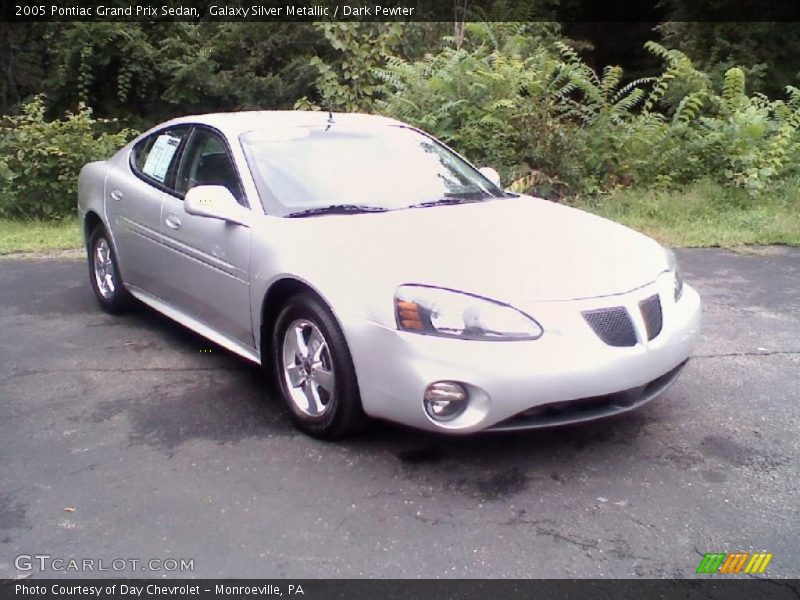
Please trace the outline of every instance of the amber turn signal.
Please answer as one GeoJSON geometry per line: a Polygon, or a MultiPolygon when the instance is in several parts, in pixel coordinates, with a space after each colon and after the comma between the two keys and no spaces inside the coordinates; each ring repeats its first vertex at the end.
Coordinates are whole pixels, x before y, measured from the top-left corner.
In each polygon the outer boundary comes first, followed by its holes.
{"type": "Polygon", "coordinates": [[[419,306],[415,303],[402,300],[396,300],[396,311],[398,321],[402,329],[422,331],[423,326],[419,312],[419,306]]]}

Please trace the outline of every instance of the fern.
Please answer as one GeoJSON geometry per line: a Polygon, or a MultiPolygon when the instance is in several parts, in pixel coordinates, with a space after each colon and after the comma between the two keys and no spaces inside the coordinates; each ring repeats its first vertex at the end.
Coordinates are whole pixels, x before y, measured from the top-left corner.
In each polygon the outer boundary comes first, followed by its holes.
{"type": "Polygon", "coordinates": [[[794,86],[788,85],[785,89],[788,96],[789,96],[789,100],[786,104],[795,111],[800,107],[800,89],[794,86]]]}
{"type": "Polygon", "coordinates": [[[684,97],[679,103],[672,120],[687,123],[696,119],[704,105],[705,92],[694,92],[684,97]]]}
{"type": "MultiPolygon", "coordinates": [[[[616,100],[613,105],[616,114],[625,113],[630,112],[635,106],[641,102],[645,94],[645,90],[641,88],[634,88],[624,96],[616,100]]],[[[618,95],[616,93],[614,97],[616,99],[618,95]]]]}
{"type": "Polygon", "coordinates": [[[603,75],[600,86],[604,97],[608,99],[618,86],[621,80],[623,73],[622,67],[616,66],[609,66],[604,67],[603,75]]]}
{"type": "Polygon", "coordinates": [[[724,76],[722,91],[722,97],[725,102],[732,103],[744,96],[745,92],[745,75],[743,70],[738,67],[734,67],[727,70],[724,76]]]}
{"type": "Polygon", "coordinates": [[[644,78],[640,78],[630,82],[622,87],[614,93],[610,100],[612,103],[616,103],[622,98],[631,93],[635,89],[641,88],[648,86],[656,81],[656,77],[646,77],[644,78]]]}
{"type": "Polygon", "coordinates": [[[560,54],[565,63],[573,65],[582,65],[582,62],[580,58],[572,47],[561,41],[556,41],[554,45],[560,54]]]}

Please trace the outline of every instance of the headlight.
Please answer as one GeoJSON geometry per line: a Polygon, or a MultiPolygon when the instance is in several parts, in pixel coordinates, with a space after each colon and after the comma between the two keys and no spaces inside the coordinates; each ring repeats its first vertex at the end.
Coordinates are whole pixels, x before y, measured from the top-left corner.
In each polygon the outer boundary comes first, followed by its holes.
{"type": "Polygon", "coordinates": [[[424,334],[473,340],[532,340],[541,337],[543,329],[535,320],[513,307],[494,301],[464,293],[440,288],[414,285],[403,285],[398,288],[395,295],[395,312],[398,329],[424,334]]]}
{"type": "Polygon", "coordinates": [[[669,248],[664,248],[667,258],[668,266],[668,270],[674,274],[674,299],[676,303],[682,295],[683,289],[683,283],[684,285],[682,274],[676,257],[673,251],[669,248]]]}

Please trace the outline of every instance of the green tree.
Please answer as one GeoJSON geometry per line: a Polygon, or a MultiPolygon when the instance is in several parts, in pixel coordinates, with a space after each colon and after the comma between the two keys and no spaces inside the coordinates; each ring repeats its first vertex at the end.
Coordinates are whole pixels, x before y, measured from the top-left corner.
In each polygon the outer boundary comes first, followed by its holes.
{"type": "Polygon", "coordinates": [[[157,49],[151,41],[147,24],[108,22],[74,22],[65,24],[51,24],[44,36],[48,48],[49,68],[43,91],[47,92],[49,101],[58,115],[81,102],[92,107],[101,115],[141,114],[140,110],[148,105],[153,93],[158,93],[157,49]]]}
{"type": "Polygon", "coordinates": [[[400,43],[402,28],[401,24],[341,23],[322,22],[315,24],[316,29],[323,34],[334,54],[326,61],[318,55],[311,59],[311,63],[317,70],[315,89],[310,98],[305,96],[296,103],[297,108],[319,108],[355,112],[370,112],[377,100],[383,96],[384,90],[382,82],[374,70],[383,65],[400,43]]]}
{"type": "Polygon", "coordinates": [[[0,115],[10,112],[13,107],[32,95],[42,91],[41,82],[45,75],[46,65],[43,57],[46,51],[43,35],[47,25],[38,23],[18,23],[0,22],[0,115]]]}
{"type": "Polygon", "coordinates": [[[48,24],[44,35],[49,49],[48,75],[42,86],[47,95],[52,114],[60,114],[81,102],[93,107],[99,115],[129,119],[146,124],[179,114],[255,108],[290,108],[297,98],[309,92],[318,73],[308,60],[327,49],[323,36],[312,24],[288,23],[74,23],[48,24]]]}
{"type": "Polygon", "coordinates": [[[326,48],[321,33],[310,23],[208,23],[198,25],[188,25],[172,32],[162,43],[160,57],[160,74],[166,84],[162,99],[176,110],[184,112],[202,112],[241,109],[290,109],[297,99],[310,91],[318,72],[310,62],[310,58],[326,48]]]}

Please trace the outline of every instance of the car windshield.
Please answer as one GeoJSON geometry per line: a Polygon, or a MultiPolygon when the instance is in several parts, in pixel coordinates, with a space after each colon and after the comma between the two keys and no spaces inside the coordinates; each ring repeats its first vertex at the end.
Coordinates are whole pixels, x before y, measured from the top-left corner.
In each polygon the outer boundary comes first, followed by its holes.
{"type": "Polygon", "coordinates": [[[485,200],[505,196],[504,192],[457,155],[431,138],[411,128],[393,125],[368,128],[330,124],[317,127],[290,127],[282,131],[273,129],[253,131],[241,136],[242,144],[260,195],[268,212],[285,216],[300,216],[333,213],[377,212],[396,209],[485,200]]]}

